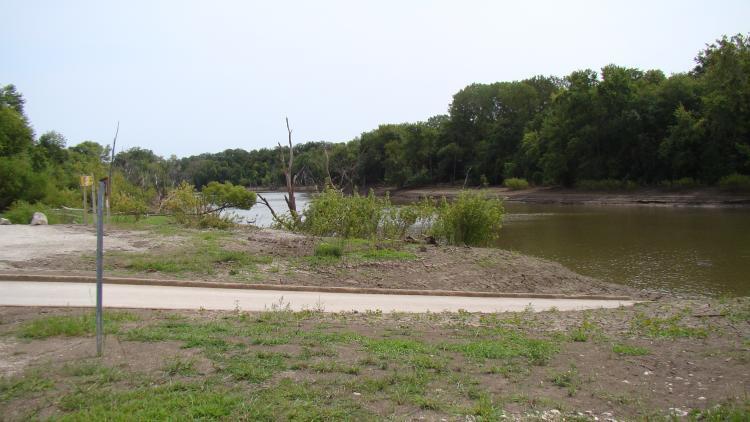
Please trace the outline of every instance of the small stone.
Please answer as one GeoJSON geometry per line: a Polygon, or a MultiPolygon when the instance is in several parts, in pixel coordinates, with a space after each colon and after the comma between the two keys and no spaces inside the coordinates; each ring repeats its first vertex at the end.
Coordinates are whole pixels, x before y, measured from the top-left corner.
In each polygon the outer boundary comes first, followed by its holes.
{"type": "Polygon", "coordinates": [[[644,371],[643,375],[647,376],[652,374],[652,372],[648,371],[644,371]]]}
{"type": "Polygon", "coordinates": [[[548,412],[554,415],[559,415],[560,413],[560,411],[556,409],[552,409],[548,412]]]}
{"type": "Polygon", "coordinates": [[[697,400],[702,400],[700,401],[706,400],[706,398],[702,396],[697,398],[699,399],[697,400]]]}
{"type": "Polygon", "coordinates": [[[353,392],[353,395],[359,397],[357,396],[361,396],[361,393],[357,392],[353,392]]]}
{"type": "Polygon", "coordinates": [[[10,225],[12,224],[11,221],[5,218],[0,218],[0,225],[10,225]]]}
{"type": "Polygon", "coordinates": [[[622,380],[622,383],[629,384],[631,383],[627,380],[622,380]]]}
{"type": "Polygon", "coordinates": [[[30,222],[31,225],[46,225],[49,223],[45,214],[40,212],[35,212],[32,217],[31,221],[30,222]]]}

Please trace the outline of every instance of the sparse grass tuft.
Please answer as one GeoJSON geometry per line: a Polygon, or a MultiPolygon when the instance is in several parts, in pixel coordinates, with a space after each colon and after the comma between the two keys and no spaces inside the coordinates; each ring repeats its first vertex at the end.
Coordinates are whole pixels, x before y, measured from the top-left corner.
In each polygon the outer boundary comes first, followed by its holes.
{"type": "Polygon", "coordinates": [[[19,397],[23,396],[29,393],[35,393],[43,391],[52,387],[54,384],[50,379],[42,377],[38,372],[32,372],[23,376],[8,378],[0,378],[0,403],[19,397]]]}
{"type": "Polygon", "coordinates": [[[179,356],[175,356],[168,359],[165,364],[163,370],[167,375],[173,376],[177,375],[184,376],[188,376],[195,375],[197,372],[195,368],[195,359],[185,359],[179,356]]]}
{"type": "Polygon", "coordinates": [[[672,339],[679,338],[705,338],[709,335],[706,329],[698,327],[692,327],[680,324],[682,317],[679,313],[667,318],[651,317],[647,316],[643,313],[637,313],[631,323],[631,329],[636,333],[655,338],[668,338],[672,339]]]}
{"type": "Polygon", "coordinates": [[[626,356],[642,356],[650,354],[650,351],[646,348],[618,343],[613,345],[612,348],[613,352],[619,355],[626,356]]]}
{"type": "Polygon", "coordinates": [[[577,368],[573,364],[568,370],[552,374],[550,381],[555,385],[559,387],[566,388],[569,396],[573,396],[577,391],[581,382],[579,374],[577,368]]]}
{"type": "Polygon", "coordinates": [[[559,346],[547,340],[536,339],[528,338],[520,334],[508,331],[500,334],[498,339],[488,340],[479,340],[461,344],[446,344],[442,346],[447,350],[461,352],[467,357],[475,359],[508,359],[522,357],[528,359],[529,363],[536,365],[545,365],[559,350],[559,346]]]}
{"type": "Polygon", "coordinates": [[[323,242],[316,246],[314,252],[314,256],[319,257],[323,257],[340,258],[343,253],[343,249],[341,245],[332,244],[332,243],[323,242]]]}
{"type": "MultiPolygon", "coordinates": [[[[94,313],[86,313],[84,314],[42,317],[23,323],[18,332],[18,336],[22,338],[37,339],[42,339],[57,336],[65,336],[69,337],[94,335],[96,326],[94,313]]],[[[117,311],[104,311],[104,325],[105,333],[118,333],[121,322],[136,321],[139,319],[137,315],[127,312],[117,311]]]]}

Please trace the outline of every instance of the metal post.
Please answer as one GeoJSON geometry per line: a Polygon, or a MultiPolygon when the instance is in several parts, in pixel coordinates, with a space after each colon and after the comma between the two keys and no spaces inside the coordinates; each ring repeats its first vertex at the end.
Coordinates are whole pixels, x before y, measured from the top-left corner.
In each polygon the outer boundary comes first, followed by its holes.
{"type": "Polygon", "coordinates": [[[101,356],[103,349],[103,321],[102,298],[103,260],[103,237],[104,233],[103,220],[103,206],[104,182],[99,182],[97,209],[97,241],[96,264],[97,288],[96,317],[96,332],[97,356],[101,356]]]}

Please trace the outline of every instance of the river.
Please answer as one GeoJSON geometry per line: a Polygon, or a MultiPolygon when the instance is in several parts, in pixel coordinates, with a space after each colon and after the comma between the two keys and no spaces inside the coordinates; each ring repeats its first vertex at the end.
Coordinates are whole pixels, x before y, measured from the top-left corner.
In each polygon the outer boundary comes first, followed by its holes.
{"type": "MultiPolygon", "coordinates": [[[[646,207],[626,206],[591,206],[506,203],[506,214],[503,228],[496,246],[525,254],[554,260],[577,272],[607,281],[668,292],[683,292],[719,295],[750,295],[750,209],[646,207]]],[[[253,220],[260,226],[269,226],[272,221],[270,214],[264,205],[258,204],[251,210],[238,212],[239,216],[253,220]]],[[[282,193],[264,193],[276,210],[286,210],[282,193]]],[[[310,197],[303,193],[297,196],[298,208],[303,209],[310,197]]]]}

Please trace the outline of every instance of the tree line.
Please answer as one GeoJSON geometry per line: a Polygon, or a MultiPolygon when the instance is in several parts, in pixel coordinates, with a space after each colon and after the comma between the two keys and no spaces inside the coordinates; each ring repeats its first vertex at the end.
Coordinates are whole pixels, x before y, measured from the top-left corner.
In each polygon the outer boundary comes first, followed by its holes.
{"type": "MultiPolygon", "coordinates": [[[[294,145],[294,170],[299,185],[322,187],[329,176],[335,185],[349,189],[382,185],[404,187],[441,183],[478,184],[500,184],[508,178],[523,178],[536,185],[581,186],[589,182],[606,180],[641,185],[662,185],[682,180],[711,185],[732,174],[750,175],[750,37],[741,35],[721,38],[698,53],[693,70],[667,76],[661,70],[645,70],[609,65],[599,71],[579,70],[564,77],[538,76],[519,81],[469,85],[455,94],[446,114],[431,117],[422,122],[381,125],[345,143],[309,142],[294,145]]],[[[63,203],[75,196],[79,174],[103,174],[109,164],[109,147],[90,140],[68,148],[64,136],[51,131],[36,138],[24,112],[24,99],[11,84],[0,89],[0,210],[17,199],[63,203]]],[[[147,149],[134,148],[116,153],[114,161],[116,177],[131,195],[162,195],[184,181],[200,187],[217,180],[252,187],[279,187],[285,183],[280,161],[279,148],[251,150],[235,149],[181,158],[160,156],[147,149]]]]}

